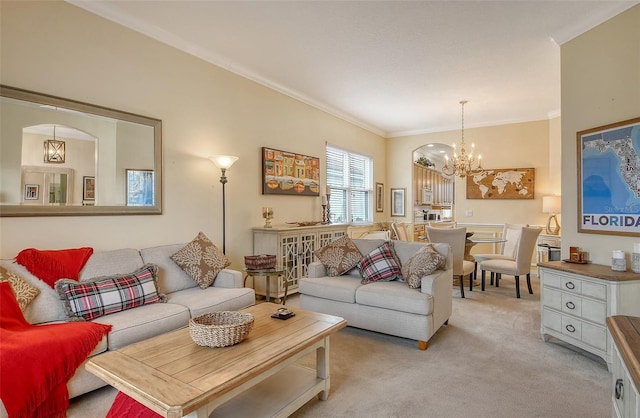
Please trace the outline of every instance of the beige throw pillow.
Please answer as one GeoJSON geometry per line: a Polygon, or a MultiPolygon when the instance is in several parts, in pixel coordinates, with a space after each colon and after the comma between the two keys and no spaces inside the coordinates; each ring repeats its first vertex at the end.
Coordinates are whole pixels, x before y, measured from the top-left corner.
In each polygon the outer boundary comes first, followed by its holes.
{"type": "Polygon", "coordinates": [[[406,261],[401,270],[402,274],[410,288],[421,288],[421,278],[433,273],[436,269],[443,269],[446,264],[446,258],[436,251],[431,244],[426,244],[421,248],[410,258],[406,261]]]}
{"type": "Polygon", "coordinates": [[[11,288],[18,302],[20,309],[24,312],[28,305],[40,294],[40,290],[28,283],[23,278],[1,266],[0,267],[0,282],[5,281],[9,282],[11,288]]]}
{"type": "Polygon", "coordinates": [[[213,244],[209,238],[204,233],[200,232],[197,237],[180,250],[170,257],[181,268],[198,284],[200,288],[205,289],[212,285],[219,272],[231,264],[229,260],[221,250],[213,244]]]}
{"type": "Polygon", "coordinates": [[[329,276],[340,276],[345,272],[357,266],[358,262],[362,259],[363,255],[349,237],[345,235],[317,250],[314,253],[326,268],[329,276]]]}

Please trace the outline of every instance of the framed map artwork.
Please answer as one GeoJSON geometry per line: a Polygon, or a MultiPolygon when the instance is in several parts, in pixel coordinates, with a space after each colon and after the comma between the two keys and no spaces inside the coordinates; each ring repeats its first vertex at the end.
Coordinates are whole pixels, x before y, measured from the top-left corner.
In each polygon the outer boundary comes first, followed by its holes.
{"type": "Polygon", "coordinates": [[[509,168],[507,169],[484,169],[478,172],[474,172],[467,176],[466,189],[466,199],[534,199],[535,173],[535,168],[509,168]]]}
{"type": "Polygon", "coordinates": [[[640,117],[621,122],[577,132],[578,196],[578,232],[601,234],[639,236],[640,229],[640,117]]]}

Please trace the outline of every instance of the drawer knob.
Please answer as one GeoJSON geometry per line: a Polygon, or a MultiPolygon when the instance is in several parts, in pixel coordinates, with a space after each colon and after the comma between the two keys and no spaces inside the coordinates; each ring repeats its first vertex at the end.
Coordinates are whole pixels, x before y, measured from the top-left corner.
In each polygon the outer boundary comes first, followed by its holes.
{"type": "Polygon", "coordinates": [[[615,385],[615,398],[618,399],[622,399],[623,397],[623,389],[624,391],[623,384],[623,380],[621,379],[617,379],[615,385]]]}
{"type": "Polygon", "coordinates": [[[572,282],[568,282],[565,284],[566,288],[567,288],[571,290],[575,289],[575,284],[572,282]]]}
{"type": "Polygon", "coordinates": [[[567,331],[572,333],[575,332],[575,327],[572,325],[570,324],[565,327],[567,331]]]}
{"type": "Polygon", "coordinates": [[[575,309],[575,304],[572,302],[570,301],[566,303],[566,306],[567,308],[572,310],[575,309]]]}

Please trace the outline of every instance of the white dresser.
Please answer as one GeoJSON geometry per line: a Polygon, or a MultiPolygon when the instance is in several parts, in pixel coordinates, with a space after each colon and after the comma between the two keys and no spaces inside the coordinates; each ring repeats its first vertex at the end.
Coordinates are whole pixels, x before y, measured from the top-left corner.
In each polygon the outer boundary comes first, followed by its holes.
{"type": "Polygon", "coordinates": [[[609,266],[593,264],[572,264],[559,261],[539,263],[541,304],[541,335],[546,342],[550,335],[599,356],[605,360],[611,370],[613,351],[612,343],[606,327],[606,317],[614,315],[640,315],[640,275],[629,272],[613,272],[609,266]]]}
{"type": "Polygon", "coordinates": [[[613,348],[612,383],[611,393],[612,399],[612,416],[619,418],[640,418],[640,366],[640,317],[620,316],[607,317],[607,325],[614,344],[613,348]]]}
{"type": "MultiPolygon", "coordinates": [[[[288,280],[288,294],[298,293],[298,279],[308,276],[307,266],[315,260],[314,251],[347,233],[348,224],[331,224],[303,227],[275,226],[271,228],[253,228],[253,255],[266,254],[276,255],[277,265],[285,268],[285,273],[279,280],[270,282],[269,296],[280,298],[284,296],[285,286],[284,280],[288,280]]],[[[265,278],[256,278],[254,288],[257,295],[266,295],[265,278]]]]}

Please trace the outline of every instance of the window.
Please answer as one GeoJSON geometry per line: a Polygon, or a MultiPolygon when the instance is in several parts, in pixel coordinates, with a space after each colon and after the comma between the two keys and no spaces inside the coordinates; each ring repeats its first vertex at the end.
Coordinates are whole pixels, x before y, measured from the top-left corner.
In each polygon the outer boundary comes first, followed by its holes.
{"type": "Polygon", "coordinates": [[[331,190],[330,201],[331,223],[372,223],[373,201],[372,160],[368,157],[352,153],[333,147],[327,146],[326,150],[327,170],[326,174],[327,184],[331,190]]]}

